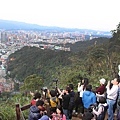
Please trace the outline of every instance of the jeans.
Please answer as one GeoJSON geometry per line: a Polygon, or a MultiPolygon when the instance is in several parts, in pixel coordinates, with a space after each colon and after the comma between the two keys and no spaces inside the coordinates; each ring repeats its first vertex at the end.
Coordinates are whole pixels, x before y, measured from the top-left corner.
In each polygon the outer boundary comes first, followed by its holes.
{"type": "Polygon", "coordinates": [[[108,120],[113,120],[114,116],[113,109],[113,107],[116,101],[114,100],[107,99],[108,109],[108,120]]]}
{"type": "Polygon", "coordinates": [[[63,113],[65,114],[66,118],[66,120],[69,120],[69,116],[68,111],[67,109],[63,109],[63,113]]]}

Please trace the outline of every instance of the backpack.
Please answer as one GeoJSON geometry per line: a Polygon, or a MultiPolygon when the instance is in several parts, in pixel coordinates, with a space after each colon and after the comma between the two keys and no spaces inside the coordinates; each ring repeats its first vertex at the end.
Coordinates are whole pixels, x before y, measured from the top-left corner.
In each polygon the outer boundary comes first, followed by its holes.
{"type": "Polygon", "coordinates": [[[53,107],[57,107],[58,103],[58,98],[56,97],[51,97],[49,103],[50,101],[50,106],[53,107]]]}
{"type": "Polygon", "coordinates": [[[108,108],[108,106],[101,105],[102,107],[102,111],[100,115],[96,117],[96,120],[104,120],[105,118],[106,113],[108,108]]]}
{"type": "Polygon", "coordinates": [[[75,102],[75,92],[72,91],[70,95],[70,98],[69,105],[68,109],[71,110],[74,108],[75,102]]]}

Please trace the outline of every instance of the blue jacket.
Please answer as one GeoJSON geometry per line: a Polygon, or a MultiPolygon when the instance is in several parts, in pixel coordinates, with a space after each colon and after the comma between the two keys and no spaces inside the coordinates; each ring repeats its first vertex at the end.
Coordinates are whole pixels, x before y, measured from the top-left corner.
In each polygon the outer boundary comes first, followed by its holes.
{"type": "Polygon", "coordinates": [[[83,92],[83,94],[82,101],[85,108],[89,108],[90,105],[96,103],[96,96],[93,92],[89,91],[88,92],[87,90],[83,92]]]}
{"type": "Polygon", "coordinates": [[[30,111],[29,115],[28,120],[37,120],[41,118],[40,111],[37,106],[32,106],[30,107],[30,111]]]}

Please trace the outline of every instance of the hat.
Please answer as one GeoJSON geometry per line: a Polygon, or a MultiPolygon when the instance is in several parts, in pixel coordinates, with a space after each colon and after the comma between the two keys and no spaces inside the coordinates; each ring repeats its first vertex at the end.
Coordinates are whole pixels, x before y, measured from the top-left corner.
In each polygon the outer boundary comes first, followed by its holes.
{"type": "Polygon", "coordinates": [[[49,120],[49,117],[47,115],[43,115],[39,120],[49,120]]]}
{"type": "Polygon", "coordinates": [[[103,78],[99,80],[101,82],[99,83],[105,84],[106,80],[103,78]]]}

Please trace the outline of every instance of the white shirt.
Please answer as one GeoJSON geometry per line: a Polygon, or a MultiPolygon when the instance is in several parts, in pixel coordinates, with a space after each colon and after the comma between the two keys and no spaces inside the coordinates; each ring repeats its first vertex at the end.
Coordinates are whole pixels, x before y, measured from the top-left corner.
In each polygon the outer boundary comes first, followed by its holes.
{"type": "Polygon", "coordinates": [[[105,87],[107,88],[107,98],[109,99],[116,100],[118,91],[118,85],[113,85],[111,89],[110,90],[109,86],[105,87]]]}
{"type": "Polygon", "coordinates": [[[78,87],[78,92],[80,92],[80,97],[84,96],[83,95],[84,90],[83,89],[84,85],[82,85],[78,87]]]}

